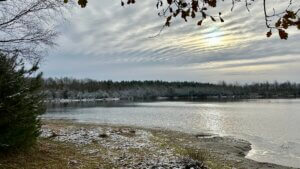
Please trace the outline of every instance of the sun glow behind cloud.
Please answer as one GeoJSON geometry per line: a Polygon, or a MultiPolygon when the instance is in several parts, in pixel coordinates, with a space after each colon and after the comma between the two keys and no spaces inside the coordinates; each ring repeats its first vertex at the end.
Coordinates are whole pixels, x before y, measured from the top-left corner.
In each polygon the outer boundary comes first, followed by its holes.
{"type": "Polygon", "coordinates": [[[219,29],[217,27],[213,27],[212,29],[211,27],[212,31],[210,31],[210,33],[204,35],[205,39],[207,42],[209,46],[216,46],[221,44],[225,42],[223,42],[223,37],[224,33],[219,29]]]}

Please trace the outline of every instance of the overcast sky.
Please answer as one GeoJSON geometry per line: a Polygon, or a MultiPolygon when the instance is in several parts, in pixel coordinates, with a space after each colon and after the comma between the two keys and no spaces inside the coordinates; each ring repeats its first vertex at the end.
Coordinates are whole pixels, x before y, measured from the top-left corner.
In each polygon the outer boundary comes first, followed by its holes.
{"type": "MultiPolygon", "coordinates": [[[[289,30],[290,36],[288,40],[280,40],[277,35],[267,39],[264,33],[268,31],[265,26],[261,2],[257,1],[250,7],[251,11],[249,13],[242,4],[235,6],[234,11],[230,12],[231,4],[220,3],[223,13],[224,23],[216,23],[206,20],[201,27],[196,26],[197,20],[189,20],[188,24],[180,20],[174,20],[171,27],[163,30],[160,36],[153,38],[148,38],[158,33],[165,20],[157,16],[158,11],[155,7],[156,0],[137,0],[136,4],[132,6],[120,7],[120,0],[90,0],[88,5],[85,9],[75,8],[71,10],[69,19],[58,26],[61,34],[57,40],[58,46],[53,49],[49,50],[49,55],[45,58],[42,69],[46,77],[57,77],[90,78],[100,80],[152,80],[183,81],[218,82],[223,80],[230,82],[279,81],[287,81],[300,82],[300,32],[295,29],[289,30]]],[[[282,0],[274,0],[274,4],[282,0]]]]}

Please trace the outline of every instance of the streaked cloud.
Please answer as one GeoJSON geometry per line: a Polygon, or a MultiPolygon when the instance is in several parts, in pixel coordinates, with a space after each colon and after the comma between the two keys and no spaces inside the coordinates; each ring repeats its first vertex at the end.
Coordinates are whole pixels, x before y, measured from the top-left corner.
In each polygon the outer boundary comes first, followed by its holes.
{"type": "MultiPolygon", "coordinates": [[[[269,30],[265,29],[261,1],[255,1],[249,13],[242,4],[235,6],[234,12],[230,12],[231,4],[227,1],[222,4],[224,23],[213,23],[207,20],[202,27],[197,27],[195,19],[185,23],[179,19],[175,20],[170,28],[164,29],[161,35],[155,38],[149,38],[158,33],[164,22],[164,18],[159,18],[156,14],[155,1],[138,1],[134,6],[121,7],[119,1],[103,0],[99,1],[90,1],[88,7],[84,9],[73,9],[69,22],[61,24],[58,29],[62,30],[62,35],[58,40],[59,46],[51,52],[43,68],[46,76],[69,76],[82,78],[86,77],[98,79],[126,80],[137,79],[184,80],[209,81],[216,82],[221,80],[246,82],[255,81],[276,80],[283,81],[288,80],[300,82],[297,72],[300,72],[300,50],[298,43],[300,35],[296,30],[291,30],[291,36],[288,41],[280,40],[277,36],[267,39],[264,34],[269,30]],[[271,74],[276,71],[276,75],[271,74]]],[[[279,3],[279,0],[275,0],[274,4],[279,3]]]]}

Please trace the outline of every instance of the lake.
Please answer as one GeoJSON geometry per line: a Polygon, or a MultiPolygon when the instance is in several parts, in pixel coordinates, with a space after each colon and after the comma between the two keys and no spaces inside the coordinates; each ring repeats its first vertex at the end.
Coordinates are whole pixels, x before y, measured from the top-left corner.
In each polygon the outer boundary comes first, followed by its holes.
{"type": "Polygon", "coordinates": [[[246,157],[257,161],[268,162],[289,166],[300,167],[300,99],[265,99],[263,100],[247,100],[231,102],[205,101],[164,101],[142,102],[114,102],[100,103],[69,104],[66,106],[49,106],[47,113],[42,117],[48,119],[71,119],[80,122],[88,123],[111,124],[135,126],[151,128],[160,128],[192,133],[204,132],[217,134],[223,136],[232,136],[238,138],[244,139],[252,143],[252,149],[246,157]]]}

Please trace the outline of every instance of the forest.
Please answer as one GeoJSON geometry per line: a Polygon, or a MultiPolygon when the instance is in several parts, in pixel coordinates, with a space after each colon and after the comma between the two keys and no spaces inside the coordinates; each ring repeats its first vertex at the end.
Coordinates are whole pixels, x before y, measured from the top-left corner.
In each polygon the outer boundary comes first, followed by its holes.
{"type": "Polygon", "coordinates": [[[75,79],[66,77],[64,78],[48,78],[43,80],[44,88],[44,93],[47,99],[47,100],[68,99],[94,99],[117,98],[126,100],[145,99],[237,99],[260,98],[295,98],[300,96],[300,84],[288,82],[280,83],[276,81],[272,83],[267,82],[261,83],[244,84],[242,85],[237,83],[231,84],[224,82],[219,82],[218,84],[194,82],[188,82],[186,81],[182,82],[176,81],[172,82],[162,81],[100,81],[89,79],[75,79]]]}

